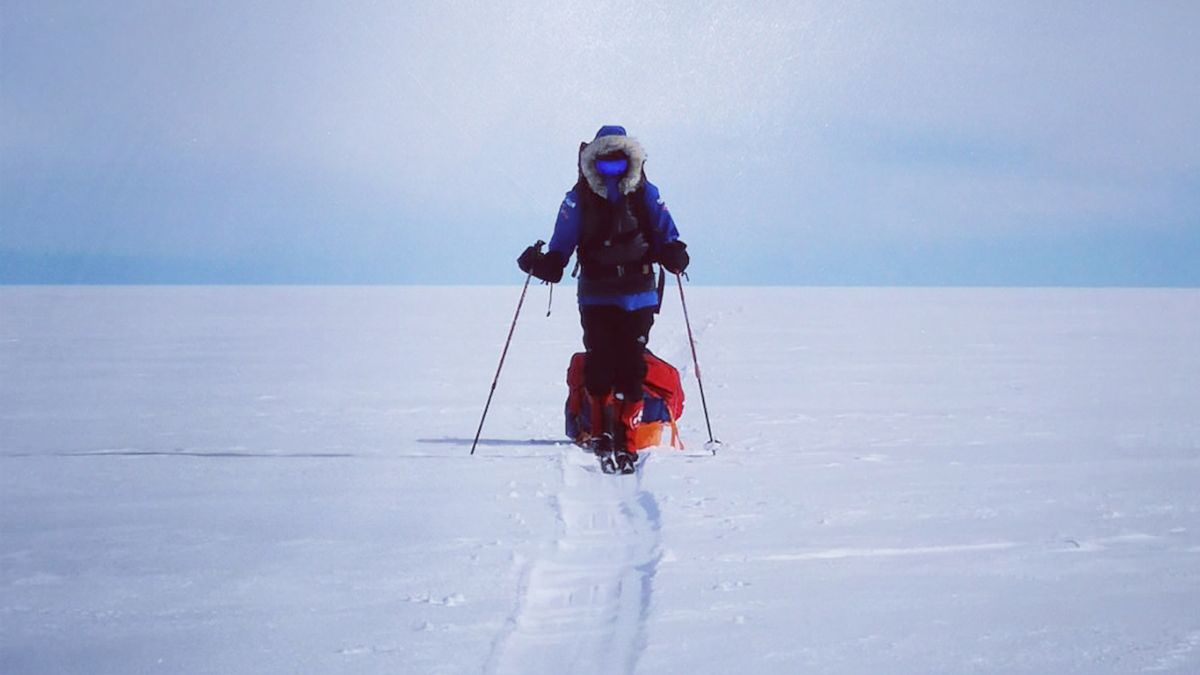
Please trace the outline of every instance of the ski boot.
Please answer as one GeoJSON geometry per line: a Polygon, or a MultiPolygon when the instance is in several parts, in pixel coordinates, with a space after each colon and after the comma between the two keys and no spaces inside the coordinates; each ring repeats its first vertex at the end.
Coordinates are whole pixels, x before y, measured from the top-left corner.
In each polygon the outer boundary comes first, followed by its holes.
{"type": "Polygon", "coordinates": [[[602,433],[601,435],[592,439],[593,446],[593,450],[599,462],[601,470],[607,474],[617,473],[620,469],[617,452],[614,448],[614,440],[610,434],[606,433],[602,433]]]}
{"type": "Polygon", "coordinates": [[[595,435],[588,442],[599,462],[601,470],[607,474],[617,473],[619,469],[616,457],[616,450],[621,447],[615,440],[613,432],[615,417],[615,407],[611,394],[603,397],[591,397],[591,406],[590,417],[594,424],[595,435]]]}
{"type": "Polygon", "coordinates": [[[619,417],[617,429],[614,457],[617,470],[622,474],[630,474],[636,472],[637,460],[636,428],[641,424],[643,409],[643,402],[641,398],[627,399],[619,393],[615,396],[619,410],[619,417]]]}
{"type": "Polygon", "coordinates": [[[615,468],[614,472],[627,475],[635,473],[637,465],[637,454],[628,451],[623,448],[619,448],[613,454],[613,461],[615,468]]]}

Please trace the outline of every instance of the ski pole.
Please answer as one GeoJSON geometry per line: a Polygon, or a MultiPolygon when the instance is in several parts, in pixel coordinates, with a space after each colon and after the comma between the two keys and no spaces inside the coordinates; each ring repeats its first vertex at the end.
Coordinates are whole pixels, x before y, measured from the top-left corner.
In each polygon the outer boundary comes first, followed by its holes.
{"type": "MultiPolygon", "coordinates": [[[[499,364],[489,392],[483,413],[471,448],[470,455],[474,455],[482,430],[483,424],[496,388],[500,374],[515,328],[532,275],[531,271],[526,277],[519,300],[501,356],[499,364]]],[[[534,245],[539,252],[545,242],[539,239],[534,245]]]]}
{"type": "Polygon", "coordinates": [[[709,441],[706,445],[715,457],[716,447],[720,442],[714,439],[711,427],[697,354],[683,289],[682,278],[681,274],[676,274],[679,291],[693,359],[694,366],[699,388],[709,441]]]}

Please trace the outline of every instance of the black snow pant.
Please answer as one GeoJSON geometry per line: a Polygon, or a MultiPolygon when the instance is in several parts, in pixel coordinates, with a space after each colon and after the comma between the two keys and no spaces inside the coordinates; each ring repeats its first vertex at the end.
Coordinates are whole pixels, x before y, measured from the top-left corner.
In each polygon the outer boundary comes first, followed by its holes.
{"type": "Polygon", "coordinates": [[[585,369],[585,388],[592,397],[603,397],[611,391],[621,395],[628,400],[641,400],[646,368],[643,356],[654,320],[655,307],[629,311],[613,306],[593,306],[581,305],[580,310],[584,344],[587,354],[585,369]]]}

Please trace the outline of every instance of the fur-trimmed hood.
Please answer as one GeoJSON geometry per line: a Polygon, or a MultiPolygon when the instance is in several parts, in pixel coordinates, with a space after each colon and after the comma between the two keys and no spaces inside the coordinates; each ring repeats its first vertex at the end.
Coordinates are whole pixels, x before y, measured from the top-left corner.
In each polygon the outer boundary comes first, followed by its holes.
{"type": "Polygon", "coordinates": [[[643,166],[647,156],[640,143],[635,139],[625,135],[611,134],[601,136],[581,147],[579,158],[579,169],[591,190],[601,197],[607,197],[605,178],[596,170],[595,163],[597,157],[615,151],[622,151],[628,158],[629,164],[625,174],[621,178],[619,184],[621,193],[625,195],[633,193],[643,181],[643,166]]]}

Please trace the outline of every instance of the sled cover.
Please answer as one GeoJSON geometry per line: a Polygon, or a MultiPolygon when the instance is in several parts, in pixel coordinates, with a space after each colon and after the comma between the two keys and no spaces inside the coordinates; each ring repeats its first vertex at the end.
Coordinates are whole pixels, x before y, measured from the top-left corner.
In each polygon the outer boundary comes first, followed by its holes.
{"type": "MultiPolygon", "coordinates": [[[[679,373],[675,367],[647,350],[643,353],[648,371],[643,386],[643,407],[642,423],[635,429],[637,449],[661,445],[663,428],[671,429],[671,447],[684,448],[678,437],[676,422],[683,414],[684,394],[679,373]]],[[[567,373],[568,396],[565,407],[565,429],[567,436],[577,443],[584,443],[591,435],[590,407],[584,381],[584,366],[587,353],[579,352],[572,356],[567,373]]]]}

